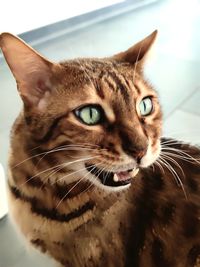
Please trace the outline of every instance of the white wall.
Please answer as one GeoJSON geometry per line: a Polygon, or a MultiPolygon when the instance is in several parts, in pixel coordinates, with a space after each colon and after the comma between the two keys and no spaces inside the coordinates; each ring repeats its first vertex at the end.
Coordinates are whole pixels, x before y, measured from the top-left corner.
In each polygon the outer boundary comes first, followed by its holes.
{"type": "Polygon", "coordinates": [[[123,2],[125,0],[55,0],[31,0],[1,0],[0,9],[0,32],[4,32],[7,31],[15,34],[19,34],[30,30],[56,22],[97,9],[119,2],[123,2]]]}

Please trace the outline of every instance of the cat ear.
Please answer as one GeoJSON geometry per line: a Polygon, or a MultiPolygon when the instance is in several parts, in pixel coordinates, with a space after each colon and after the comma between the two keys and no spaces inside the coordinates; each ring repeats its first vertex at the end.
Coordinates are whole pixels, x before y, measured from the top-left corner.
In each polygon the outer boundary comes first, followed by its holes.
{"type": "Polygon", "coordinates": [[[144,39],[137,43],[133,46],[127,50],[118,54],[114,55],[114,58],[118,60],[128,62],[132,64],[134,64],[136,63],[141,66],[143,65],[149,52],[151,48],[154,43],[157,36],[157,30],[156,30],[144,39]]]}
{"type": "Polygon", "coordinates": [[[7,62],[16,80],[19,92],[25,105],[28,106],[43,108],[45,103],[45,99],[49,96],[52,89],[52,78],[53,70],[57,65],[52,63],[40,55],[24,42],[20,39],[12,34],[6,33],[2,33],[0,36],[0,47],[7,62]]]}

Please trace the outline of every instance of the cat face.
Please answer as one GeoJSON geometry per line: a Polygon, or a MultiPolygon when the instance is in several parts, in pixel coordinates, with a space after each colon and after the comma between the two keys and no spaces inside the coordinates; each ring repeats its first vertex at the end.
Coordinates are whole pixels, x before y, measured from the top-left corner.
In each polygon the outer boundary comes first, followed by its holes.
{"type": "Polygon", "coordinates": [[[103,59],[88,59],[72,60],[56,64],[49,62],[38,54],[19,39],[9,34],[2,34],[0,40],[3,53],[16,79],[19,91],[24,103],[24,118],[23,122],[26,126],[27,132],[24,136],[29,144],[39,145],[45,151],[54,151],[58,161],[66,163],[67,169],[74,173],[69,181],[84,178],[99,186],[112,190],[126,188],[130,183],[133,176],[137,173],[138,169],[151,165],[158,157],[160,152],[161,118],[161,111],[156,92],[144,79],[142,71],[145,58],[156,37],[155,32],[128,50],[112,57],[103,59]]]}

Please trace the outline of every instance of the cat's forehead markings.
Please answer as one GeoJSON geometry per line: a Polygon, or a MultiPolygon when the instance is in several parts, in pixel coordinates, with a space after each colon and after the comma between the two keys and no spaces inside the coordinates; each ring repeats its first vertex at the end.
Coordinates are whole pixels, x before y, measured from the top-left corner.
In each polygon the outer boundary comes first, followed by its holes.
{"type": "Polygon", "coordinates": [[[138,82],[134,82],[134,89],[137,93],[137,95],[141,95],[141,89],[138,84],[138,82]]]}
{"type": "Polygon", "coordinates": [[[96,86],[92,86],[93,88],[91,91],[91,87],[90,85],[90,90],[88,90],[89,94],[88,96],[93,103],[100,104],[103,109],[106,115],[106,116],[110,122],[114,122],[115,120],[115,115],[113,109],[110,105],[105,99],[100,96],[102,95],[97,92],[100,90],[101,90],[103,95],[103,91],[102,88],[96,88],[96,86]]]}
{"type": "Polygon", "coordinates": [[[152,87],[150,87],[146,84],[145,83],[145,82],[140,79],[139,79],[134,83],[134,87],[138,94],[139,95],[141,96],[142,95],[148,94],[152,92],[155,92],[150,88],[152,87]]]}

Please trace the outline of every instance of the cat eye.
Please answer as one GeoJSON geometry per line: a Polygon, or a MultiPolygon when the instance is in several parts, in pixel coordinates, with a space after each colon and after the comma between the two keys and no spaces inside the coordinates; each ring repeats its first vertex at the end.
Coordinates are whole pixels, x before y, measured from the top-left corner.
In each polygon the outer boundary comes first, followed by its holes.
{"type": "Polygon", "coordinates": [[[75,110],[75,114],[77,118],[81,120],[81,122],[87,125],[95,125],[99,123],[102,119],[102,112],[103,114],[101,107],[96,105],[88,105],[75,110]]]}
{"type": "Polygon", "coordinates": [[[143,116],[147,116],[151,114],[153,110],[153,103],[151,98],[149,97],[145,97],[147,98],[143,98],[139,105],[140,113],[143,116]]]}

